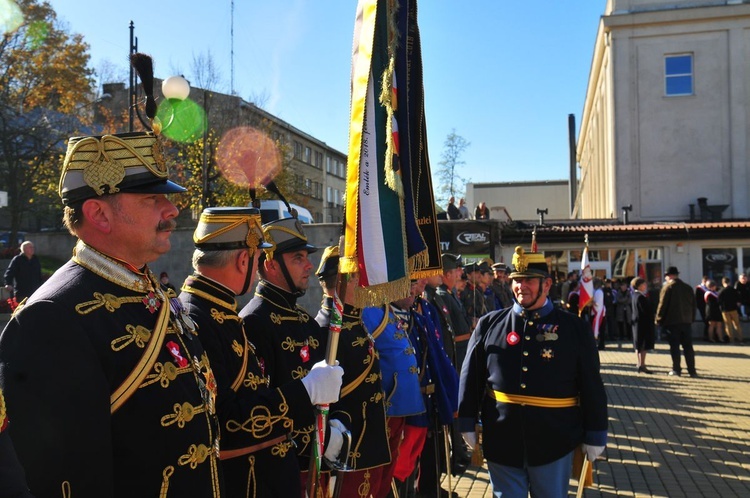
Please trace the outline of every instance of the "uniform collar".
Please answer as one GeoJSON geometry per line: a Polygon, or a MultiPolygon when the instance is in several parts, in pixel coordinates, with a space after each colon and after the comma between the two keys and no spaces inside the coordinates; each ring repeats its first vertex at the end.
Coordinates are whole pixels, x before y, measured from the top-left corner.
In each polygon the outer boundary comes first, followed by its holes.
{"type": "Polygon", "coordinates": [[[551,313],[554,308],[549,298],[547,298],[543,306],[537,309],[533,310],[527,310],[521,306],[518,302],[514,302],[513,307],[513,312],[517,315],[523,318],[527,318],[538,319],[542,318],[551,313]]]}
{"type": "Polygon", "coordinates": [[[126,262],[106,255],[89,246],[80,239],[74,248],[72,260],[76,263],[103,278],[120,286],[136,292],[146,292],[153,291],[159,295],[163,294],[156,278],[146,265],[141,271],[126,262]]]}
{"type": "Polygon", "coordinates": [[[232,290],[215,280],[196,272],[187,278],[181,289],[184,292],[201,297],[232,311],[236,311],[237,307],[236,296],[232,290]]]}

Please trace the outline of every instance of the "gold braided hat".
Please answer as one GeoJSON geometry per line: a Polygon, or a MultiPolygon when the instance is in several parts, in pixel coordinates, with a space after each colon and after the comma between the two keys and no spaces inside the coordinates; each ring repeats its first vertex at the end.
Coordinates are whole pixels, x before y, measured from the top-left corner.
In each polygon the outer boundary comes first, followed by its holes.
{"type": "Polygon", "coordinates": [[[316,252],[318,248],[308,243],[307,238],[298,219],[293,217],[275,220],[267,223],[262,226],[264,238],[272,246],[264,250],[267,259],[273,259],[275,254],[299,250],[305,250],[310,254],[316,252]]]}
{"type": "Polygon", "coordinates": [[[97,136],[75,137],[69,139],[59,184],[59,193],[64,205],[71,205],[94,197],[122,192],[137,193],[160,193],[164,194],[186,192],[185,188],[168,180],[169,173],[158,137],[152,132],[135,132],[131,133],[97,136]]]}
{"type": "Polygon", "coordinates": [[[519,278],[549,277],[548,265],[544,256],[542,253],[536,253],[532,252],[526,253],[520,245],[515,248],[515,253],[512,259],[512,270],[509,276],[510,279],[519,278]]]}
{"type": "Polygon", "coordinates": [[[261,220],[260,210],[252,207],[211,207],[204,210],[201,214],[200,219],[193,236],[195,247],[204,250],[229,250],[247,248],[254,250],[257,248],[264,249],[272,246],[264,242],[261,220]]]}

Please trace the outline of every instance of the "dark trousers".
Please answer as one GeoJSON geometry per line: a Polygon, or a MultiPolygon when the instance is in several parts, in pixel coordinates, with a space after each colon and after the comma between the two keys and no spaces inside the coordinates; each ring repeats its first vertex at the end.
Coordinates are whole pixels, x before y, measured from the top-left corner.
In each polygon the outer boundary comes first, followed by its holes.
{"type": "Polygon", "coordinates": [[[681,372],[681,359],[680,346],[684,353],[687,369],[689,373],[696,373],[695,364],[695,356],[692,339],[692,324],[684,323],[686,324],[675,324],[664,326],[669,335],[670,352],[672,359],[672,369],[677,372],[681,372]]]}

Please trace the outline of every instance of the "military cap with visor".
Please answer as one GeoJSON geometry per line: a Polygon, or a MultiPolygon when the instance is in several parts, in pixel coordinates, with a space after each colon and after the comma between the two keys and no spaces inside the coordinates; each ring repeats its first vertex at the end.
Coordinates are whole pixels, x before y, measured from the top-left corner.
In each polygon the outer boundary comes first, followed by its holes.
{"type": "Polygon", "coordinates": [[[456,254],[448,253],[443,253],[441,256],[441,260],[444,271],[448,271],[463,267],[462,264],[461,256],[456,254]]]}
{"type": "Polygon", "coordinates": [[[273,259],[275,254],[279,254],[289,252],[301,250],[305,250],[310,254],[316,252],[318,248],[308,243],[308,239],[303,230],[301,222],[296,217],[283,218],[264,224],[262,228],[265,239],[272,247],[264,249],[266,259],[273,259]]]}
{"type": "Polygon", "coordinates": [[[509,278],[513,279],[518,278],[546,278],[550,277],[546,260],[542,253],[530,252],[526,253],[521,246],[517,246],[512,261],[512,269],[509,278]]]}
{"type": "Polygon", "coordinates": [[[209,207],[202,212],[193,236],[194,246],[202,250],[229,250],[246,248],[254,250],[258,248],[262,249],[271,248],[271,244],[264,242],[261,220],[260,210],[253,207],[209,207]]]}

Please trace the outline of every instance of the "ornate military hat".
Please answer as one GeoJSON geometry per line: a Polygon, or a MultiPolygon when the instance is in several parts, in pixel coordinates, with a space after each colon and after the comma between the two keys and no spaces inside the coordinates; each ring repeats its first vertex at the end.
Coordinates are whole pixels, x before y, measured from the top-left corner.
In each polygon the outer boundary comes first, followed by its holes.
{"type": "Polygon", "coordinates": [[[490,265],[485,261],[482,261],[482,262],[478,264],[478,270],[482,273],[491,273],[490,265]]]}
{"type": "Polygon", "coordinates": [[[110,135],[74,137],[69,139],[60,179],[58,191],[64,205],[69,206],[82,202],[88,199],[109,194],[128,193],[168,194],[186,192],[185,188],[168,180],[169,173],[158,134],[162,127],[156,118],[156,104],[153,94],[153,64],[151,58],[145,54],[135,53],[131,55],[131,64],[141,78],[146,99],[146,115],[152,123],[153,130],[110,135]]]}
{"type": "Polygon", "coordinates": [[[512,261],[512,270],[509,276],[511,279],[518,278],[549,277],[548,266],[545,258],[542,253],[525,252],[521,246],[517,246],[512,261]]]}
{"type": "Polygon", "coordinates": [[[316,272],[316,276],[321,280],[338,273],[338,268],[340,255],[338,246],[327,246],[325,249],[321,257],[320,263],[316,272]]]}
{"type": "Polygon", "coordinates": [[[300,222],[296,217],[275,220],[265,224],[262,227],[264,238],[272,247],[264,249],[266,258],[273,259],[274,255],[297,250],[305,250],[309,253],[315,253],[318,248],[308,243],[300,222]]]}
{"type": "Polygon", "coordinates": [[[273,247],[269,244],[264,242],[261,224],[261,217],[259,209],[251,207],[211,207],[204,210],[201,214],[200,219],[193,236],[194,246],[203,250],[230,250],[244,248],[254,249],[259,248],[263,249],[273,247]]]}
{"type": "Polygon", "coordinates": [[[169,174],[159,139],[153,132],[135,132],[131,133],[96,136],[74,137],[69,140],[59,185],[59,193],[64,205],[71,205],[95,197],[107,194],[124,193],[150,193],[165,194],[186,192],[185,188],[168,180],[169,174]]]}
{"type": "Polygon", "coordinates": [[[443,253],[441,256],[442,265],[444,271],[447,271],[462,267],[461,256],[456,254],[448,253],[443,253]]]}

